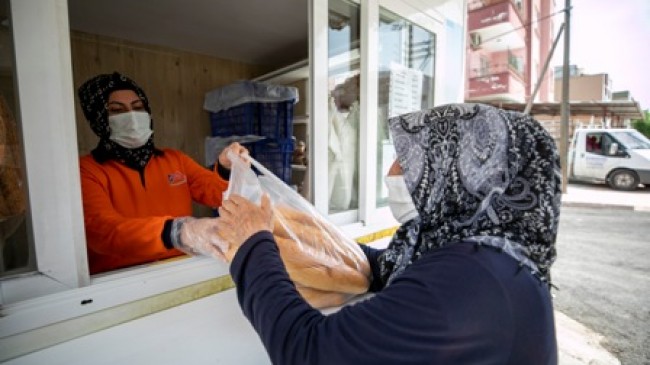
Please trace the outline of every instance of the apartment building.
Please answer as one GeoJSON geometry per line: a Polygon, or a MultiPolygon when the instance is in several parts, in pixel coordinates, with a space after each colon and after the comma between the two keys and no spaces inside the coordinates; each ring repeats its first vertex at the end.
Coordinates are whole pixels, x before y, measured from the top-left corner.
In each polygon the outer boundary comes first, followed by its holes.
{"type": "MultiPolygon", "coordinates": [[[[556,32],[553,15],[555,7],[555,0],[469,0],[468,5],[468,44],[467,51],[465,100],[479,102],[499,101],[524,103],[530,99],[551,49],[556,32]]],[[[553,76],[548,71],[543,78],[535,102],[547,102],[553,100],[553,76]]]]}
{"type": "MultiPolygon", "coordinates": [[[[569,74],[569,101],[608,101],[612,100],[612,80],[607,73],[589,74],[584,73],[582,69],[572,65],[569,74]]],[[[562,84],[562,67],[556,67],[554,72],[555,76],[554,85],[555,102],[560,102],[562,96],[561,92],[562,84]]]]}

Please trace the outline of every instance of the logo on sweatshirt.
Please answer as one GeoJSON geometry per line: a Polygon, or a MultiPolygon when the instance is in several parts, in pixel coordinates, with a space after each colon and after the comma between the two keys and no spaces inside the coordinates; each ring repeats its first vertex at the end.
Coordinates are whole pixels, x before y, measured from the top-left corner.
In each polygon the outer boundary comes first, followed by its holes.
{"type": "Polygon", "coordinates": [[[170,185],[170,186],[174,186],[184,184],[188,181],[187,180],[186,175],[178,171],[177,171],[170,174],[168,174],[168,181],[170,185]]]}

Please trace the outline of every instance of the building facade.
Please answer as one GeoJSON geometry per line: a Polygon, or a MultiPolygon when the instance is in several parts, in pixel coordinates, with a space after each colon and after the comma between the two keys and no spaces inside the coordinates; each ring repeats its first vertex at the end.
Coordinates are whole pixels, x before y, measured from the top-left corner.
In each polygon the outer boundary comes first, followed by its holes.
{"type": "MultiPolygon", "coordinates": [[[[587,74],[577,67],[573,65],[570,69],[569,88],[569,101],[608,101],[612,100],[612,80],[607,73],[591,74],[587,74]]],[[[555,67],[554,93],[556,102],[560,102],[562,97],[562,67],[555,67]]]]}
{"type": "MultiPolygon", "coordinates": [[[[468,4],[468,42],[467,53],[465,101],[485,101],[528,102],[539,79],[545,62],[551,50],[555,34],[553,14],[555,6],[555,0],[470,0],[468,4]]],[[[535,101],[544,102],[553,101],[553,78],[549,70],[542,79],[535,101]]]]}

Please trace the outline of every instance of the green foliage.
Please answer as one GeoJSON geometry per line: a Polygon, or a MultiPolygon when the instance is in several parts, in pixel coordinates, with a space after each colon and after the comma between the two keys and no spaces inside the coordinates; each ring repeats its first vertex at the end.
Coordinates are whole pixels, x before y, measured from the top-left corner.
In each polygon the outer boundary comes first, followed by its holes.
{"type": "Polygon", "coordinates": [[[644,118],[642,121],[641,119],[635,120],[632,121],[632,127],[636,129],[641,133],[647,137],[650,138],[650,110],[645,110],[644,113],[644,118]]]}

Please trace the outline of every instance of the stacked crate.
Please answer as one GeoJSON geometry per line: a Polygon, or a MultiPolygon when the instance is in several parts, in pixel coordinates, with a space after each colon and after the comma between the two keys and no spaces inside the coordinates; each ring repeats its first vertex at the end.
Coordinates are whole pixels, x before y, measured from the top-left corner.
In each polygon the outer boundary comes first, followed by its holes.
{"type": "Polygon", "coordinates": [[[287,183],[291,183],[291,159],[294,148],[292,121],[294,105],[297,101],[298,94],[295,88],[260,83],[248,81],[242,81],[222,88],[214,90],[206,98],[206,109],[210,111],[211,136],[227,137],[236,136],[261,136],[266,138],[256,142],[243,144],[249,149],[251,156],[287,183]],[[209,107],[208,102],[212,100],[213,112],[209,107]]]}

